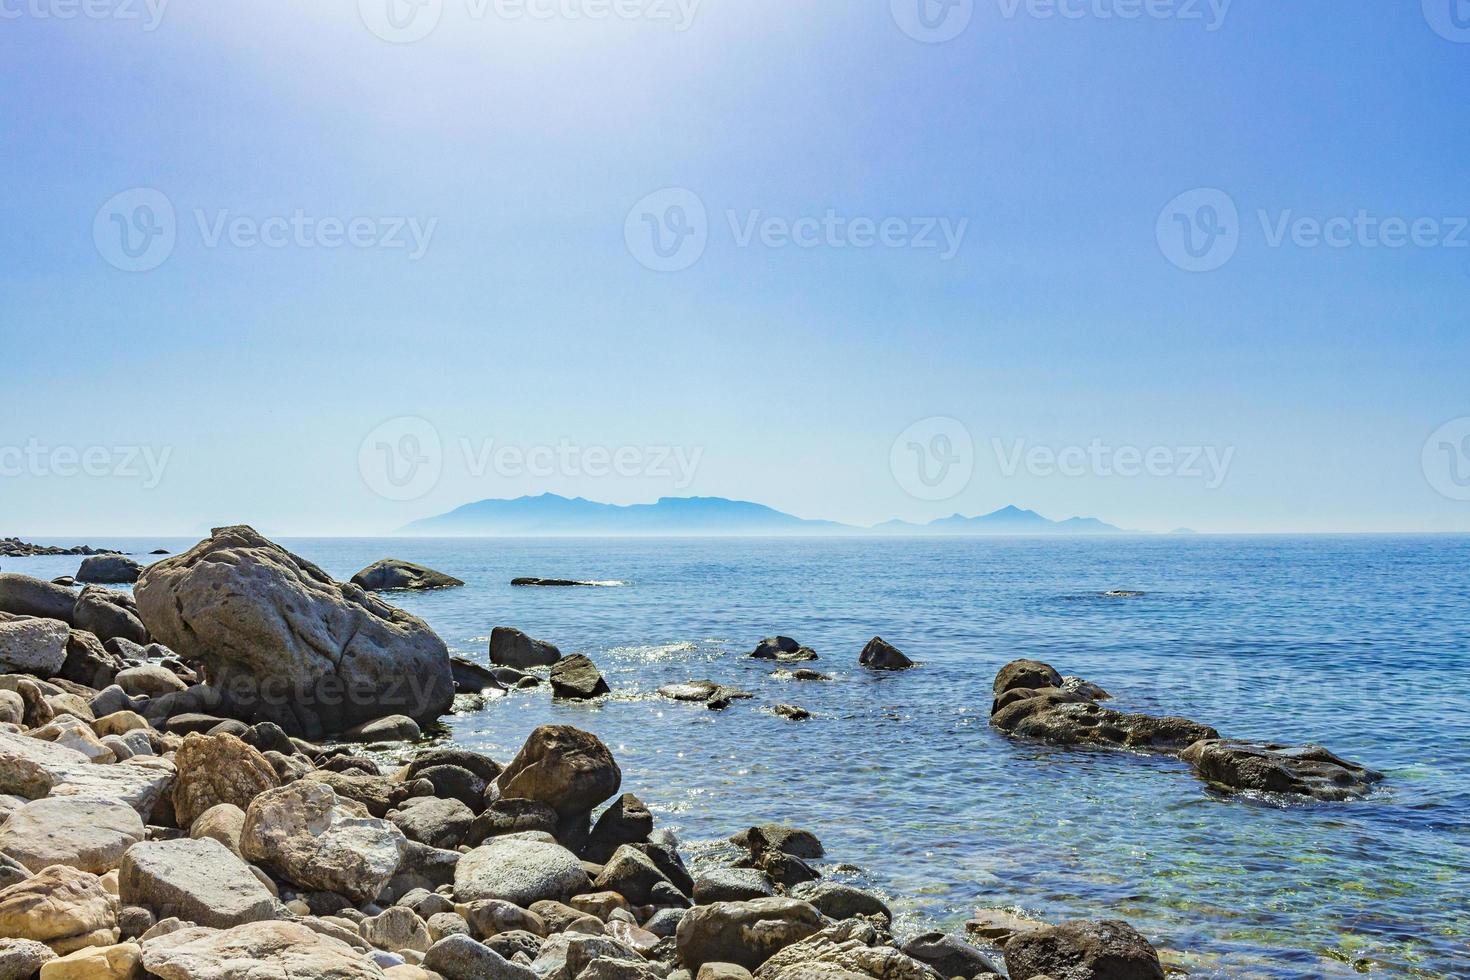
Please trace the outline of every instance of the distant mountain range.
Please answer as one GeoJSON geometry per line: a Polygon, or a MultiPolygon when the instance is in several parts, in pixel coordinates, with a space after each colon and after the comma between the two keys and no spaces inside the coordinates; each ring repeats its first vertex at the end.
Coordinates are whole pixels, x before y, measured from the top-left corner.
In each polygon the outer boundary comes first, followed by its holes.
{"type": "Polygon", "coordinates": [[[1055,522],[1029,510],[1009,506],[988,514],[969,518],[959,514],[922,524],[893,520],[871,528],[799,518],[756,503],[713,497],[664,497],[652,504],[616,505],[549,494],[508,499],[489,499],[467,504],[445,514],[413,522],[395,533],[418,536],[659,536],[704,535],[717,536],[875,534],[904,535],[1106,534],[1126,532],[1095,518],[1076,517],[1055,522]]]}

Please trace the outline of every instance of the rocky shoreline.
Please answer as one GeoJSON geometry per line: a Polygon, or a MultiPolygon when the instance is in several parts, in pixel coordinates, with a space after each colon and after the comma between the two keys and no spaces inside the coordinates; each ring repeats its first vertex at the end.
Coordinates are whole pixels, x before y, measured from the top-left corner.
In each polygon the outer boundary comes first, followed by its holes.
{"type": "MultiPolygon", "coordinates": [[[[1127,923],[1107,918],[1051,924],[997,915],[976,919],[970,934],[893,935],[891,911],[878,895],[822,877],[823,844],[811,830],[770,823],[730,828],[739,856],[724,867],[690,871],[677,840],[623,784],[615,755],[595,734],[562,724],[536,728],[509,761],[421,740],[437,717],[489,694],[549,684],[554,698],[601,698],[609,687],[591,660],[505,626],[492,631],[487,664],[452,657],[429,626],[356,583],[342,583],[246,527],[233,527],[143,570],[132,594],[0,574],[0,980],[157,977],[163,980],[259,980],[264,977],[419,980],[933,980],[952,977],[1028,980],[1158,980],[1165,975],[1156,950],[1127,923]]],[[[1104,691],[1033,661],[1015,661],[995,678],[992,724],[1008,736],[1176,753],[1213,784],[1255,789],[1285,766],[1326,800],[1341,779],[1323,767],[1369,771],[1304,750],[1224,741],[1205,725],[1104,709],[1104,691]]],[[[795,680],[830,683],[831,676],[802,665],[820,656],[789,637],[771,636],[749,654],[795,680]]],[[[433,570],[382,561],[359,574],[382,589],[454,587],[433,570]]],[[[706,679],[660,688],[663,697],[722,709],[750,693],[706,679]]],[[[886,671],[923,667],[877,636],[855,657],[863,668],[886,671]]],[[[781,704],[771,710],[796,722],[810,717],[800,706],[781,704]]]]}

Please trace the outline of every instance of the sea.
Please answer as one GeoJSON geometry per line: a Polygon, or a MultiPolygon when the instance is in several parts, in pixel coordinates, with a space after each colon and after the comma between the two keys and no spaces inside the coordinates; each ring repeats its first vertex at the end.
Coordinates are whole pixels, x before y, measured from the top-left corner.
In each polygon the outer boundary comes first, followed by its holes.
{"type": "MultiPolygon", "coordinates": [[[[341,579],[385,556],[421,563],[463,579],[466,587],[391,598],[432,625],[454,653],[485,662],[491,628],[507,624],[595,660],[613,693],[593,703],[553,702],[546,687],[516,691],[445,719],[441,736],[506,762],[537,724],[572,724],[596,733],[612,748],[631,790],[677,835],[696,866],[729,860],[728,836],[756,822],[783,821],[816,832],[827,849],[822,874],[878,890],[894,909],[898,933],[961,928],[979,910],[999,909],[1043,919],[1125,918],[1162,950],[1166,963],[1197,978],[1467,977],[1470,966],[1470,536],[1195,536],[708,539],[285,539],[282,543],[341,579]],[[1055,747],[1012,740],[988,726],[992,677],[1005,662],[1030,656],[1104,686],[1122,709],[1188,716],[1237,738],[1316,742],[1387,775],[1368,799],[1336,804],[1222,793],[1205,786],[1177,759],[1128,751],[1055,747]],[[777,666],[747,656],[760,639],[779,632],[815,649],[831,682],[799,682],[774,676],[777,666]],[[706,678],[754,693],[723,712],[660,698],[659,685],[706,678]],[[907,672],[875,674],[858,667],[859,650],[879,634],[919,663],[907,672]],[[603,582],[586,588],[512,588],[519,575],[603,582]],[[805,706],[813,718],[797,723],[771,713],[778,702],[805,706]]],[[[5,569],[49,578],[76,571],[77,557],[0,560],[5,569]]],[[[90,539],[87,544],[136,552],[192,545],[181,539],[90,539]]]]}

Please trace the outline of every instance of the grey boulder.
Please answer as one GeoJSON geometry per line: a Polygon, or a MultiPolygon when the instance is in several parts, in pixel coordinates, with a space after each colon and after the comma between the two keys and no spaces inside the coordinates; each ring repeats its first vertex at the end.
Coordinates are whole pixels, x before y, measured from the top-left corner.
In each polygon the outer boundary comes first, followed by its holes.
{"type": "Polygon", "coordinates": [[[139,843],[129,849],[122,862],[119,878],[119,898],[124,905],[145,907],[160,917],[174,917],[203,926],[223,929],[276,917],[274,897],[256,877],[250,868],[223,844],[210,837],[139,843]]]}
{"type": "Polygon", "coordinates": [[[351,582],[368,591],[429,590],[464,586],[464,581],[423,566],[395,559],[383,559],[363,569],[353,576],[351,582]]]}
{"type": "Polygon", "coordinates": [[[557,844],[514,838],[500,837],[472,850],[460,859],[454,874],[454,893],[459,902],[469,902],[487,899],[501,899],[525,908],[538,901],[549,900],[564,902],[574,895],[589,891],[590,879],[576,855],[557,844]]]}
{"type": "Polygon", "coordinates": [[[532,638],[519,629],[501,626],[493,628],[489,645],[489,660],[494,665],[523,669],[533,667],[554,665],[562,656],[556,646],[548,642],[532,638]]]}

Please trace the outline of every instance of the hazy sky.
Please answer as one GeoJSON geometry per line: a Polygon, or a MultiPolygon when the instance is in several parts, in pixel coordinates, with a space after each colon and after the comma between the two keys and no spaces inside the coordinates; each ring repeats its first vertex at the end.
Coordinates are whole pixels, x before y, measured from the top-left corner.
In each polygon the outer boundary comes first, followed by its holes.
{"type": "Polygon", "coordinates": [[[863,523],[984,512],[1010,503],[1152,530],[1469,529],[1470,453],[1470,112],[1470,11],[1442,0],[964,0],[576,0],[209,0],[0,0],[0,256],[0,534],[186,533],[245,520],[275,534],[380,532],[475,499],[552,491],[623,503],[691,493],[752,499],[804,516],[863,523]]]}

